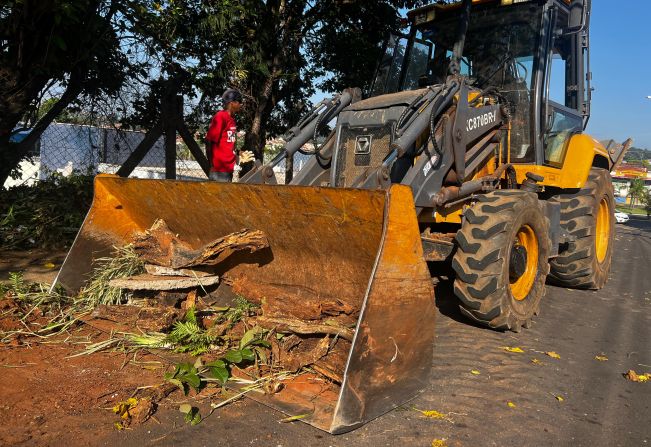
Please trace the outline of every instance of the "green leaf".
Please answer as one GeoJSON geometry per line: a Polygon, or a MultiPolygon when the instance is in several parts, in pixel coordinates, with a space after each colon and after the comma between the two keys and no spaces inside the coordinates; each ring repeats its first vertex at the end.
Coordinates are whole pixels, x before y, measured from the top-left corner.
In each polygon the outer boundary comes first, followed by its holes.
{"type": "Polygon", "coordinates": [[[184,377],[184,380],[191,386],[196,389],[200,388],[201,384],[201,380],[199,376],[195,373],[191,373],[184,377]]]}
{"type": "Polygon", "coordinates": [[[211,374],[215,379],[219,380],[222,385],[226,383],[230,376],[228,369],[220,367],[211,367],[210,370],[211,374]]]}
{"type": "Polygon", "coordinates": [[[271,348],[271,344],[267,341],[263,340],[257,340],[251,343],[253,345],[262,346],[267,348],[271,348]]]}
{"type": "Polygon", "coordinates": [[[254,341],[260,330],[259,326],[255,326],[255,327],[245,332],[245,333],[242,337],[239,344],[240,349],[241,349],[245,348],[248,344],[254,341]]]}
{"type": "Polygon", "coordinates": [[[222,360],[219,359],[209,363],[203,365],[209,368],[215,367],[220,368],[226,368],[227,364],[222,360]]]}
{"type": "Polygon", "coordinates": [[[242,358],[245,361],[253,361],[255,360],[255,356],[254,352],[250,349],[244,349],[240,351],[242,358]]]}
{"type": "Polygon", "coordinates": [[[200,423],[202,419],[200,413],[197,411],[191,421],[191,425],[194,426],[200,423]]]}
{"type": "Polygon", "coordinates": [[[182,390],[184,390],[184,386],[182,382],[180,380],[173,378],[167,379],[167,380],[181,389],[182,390]]]}
{"type": "Polygon", "coordinates": [[[194,307],[191,307],[187,312],[184,318],[184,321],[192,323],[197,324],[197,321],[194,307]]]}
{"type": "Polygon", "coordinates": [[[240,363],[242,360],[242,352],[238,350],[229,350],[224,357],[228,362],[238,364],[236,363],[240,363]]]}
{"type": "Polygon", "coordinates": [[[187,414],[191,412],[192,411],[192,407],[191,405],[186,403],[187,404],[181,404],[179,407],[179,411],[182,413],[187,414]]]}
{"type": "Polygon", "coordinates": [[[191,422],[193,417],[192,412],[187,412],[184,417],[184,421],[187,423],[189,423],[191,422]]]}
{"type": "Polygon", "coordinates": [[[177,366],[177,367],[179,370],[179,372],[184,373],[184,374],[193,372],[193,370],[197,370],[191,364],[187,363],[182,363],[177,366]]]}

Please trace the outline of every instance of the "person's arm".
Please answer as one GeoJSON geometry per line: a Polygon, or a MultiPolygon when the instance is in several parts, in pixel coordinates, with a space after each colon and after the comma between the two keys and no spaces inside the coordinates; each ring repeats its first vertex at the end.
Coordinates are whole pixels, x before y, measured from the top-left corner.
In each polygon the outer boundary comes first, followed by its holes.
{"type": "Polygon", "coordinates": [[[212,168],[213,160],[213,145],[218,144],[221,131],[223,126],[221,118],[219,114],[215,114],[212,120],[205,138],[206,150],[206,155],[208,159],[210,165],[212,168]]]}
{"type": "Polygon", "coordinates": [[[209,127],[208,131],[206,135],[206,141],[216,143],[218,143],[220,136],[222,132],[223,124],[221,115],[218,112],[213,118],[209,127]]]}

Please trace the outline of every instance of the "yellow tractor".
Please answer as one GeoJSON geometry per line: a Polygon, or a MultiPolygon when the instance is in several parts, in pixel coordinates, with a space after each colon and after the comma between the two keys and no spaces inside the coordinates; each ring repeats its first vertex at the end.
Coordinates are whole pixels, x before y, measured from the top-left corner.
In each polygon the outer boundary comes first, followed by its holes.
{"type": "Polygon", "coordinates": [[[590,114],[589,30],[590,0],[467,0],[448,4],[438,3],[410,11],[410,33],[388,38],[370,93],[363,100],[359,91],[352,89],[319,104],[291,132],[283,152],[268,165],[258,166],[235,184],[96,177],[94,203],[57,279],[71,291],[82,287],[96,259],[110,254],[113,246],[125,244],[134,232],[147,230],[156,219],[164,219],[172,230],[195,247],[246,227],[261,230],[268,236],[270,251],[233,262],[219,272],[239,294],[255,300],[291,294],[308,304],[337,299],[355,304],[360,311],[342,379],[334,391],[298,380],[287,382],[281,394],[254,397],[291,414],[310,414],[302,420],[335,434],[348,431],[411,399],[427,385],[431,371],[435,311],[429,262],[450,262],[456,274],[453,288],[465,316],[494,329],[518,331],[529,326],[540,310],[547,280],[565,287],[599,289],[607,280],[613,251],[614,199],[609,171],[622,156],[622,150],[609,150],[583,132],[590,114]],[[336,124],[327,139],[308,151],[306,144],[336,119],[336,124]],[[294,176],[294,158],[299,151],[311,157],[294,176]],[[286,164],[286,185],[277,185],[274,168],[286,164]]]}

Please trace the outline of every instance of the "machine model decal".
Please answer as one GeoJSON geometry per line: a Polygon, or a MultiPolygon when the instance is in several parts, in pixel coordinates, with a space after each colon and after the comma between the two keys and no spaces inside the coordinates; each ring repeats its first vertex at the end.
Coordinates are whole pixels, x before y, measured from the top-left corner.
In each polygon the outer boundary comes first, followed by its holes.
{"type": "Polygon", "coordinates": [[[489,125],[495,122],[497,117],[497,110],[491,112],[485,113],[476,117],[468,119],[466,127],[466,131],[474,130],[484,126],[489,125]]]}

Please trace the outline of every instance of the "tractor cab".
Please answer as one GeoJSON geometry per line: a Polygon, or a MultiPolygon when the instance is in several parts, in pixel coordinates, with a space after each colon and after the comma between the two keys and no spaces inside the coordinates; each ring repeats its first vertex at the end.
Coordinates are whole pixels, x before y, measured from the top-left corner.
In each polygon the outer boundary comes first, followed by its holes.
{"type": "Polygon", "coordinates": [[[387,40],[369,96],[412,90],[445,83],[453,67],[455,45],[464,49],[456,67],[457,73],[464,76],[470,87],[499,96],[506,105],[511,125],[509,159],[511,163],[543,164],[556,167],[561,166],[569,138],[585,129],[590,113],[590,84],[588,40],[589,1],[550,0],[546,1],[475,1],[466,9],[461,2],[429,5],[409,12],[410,32],[404,35],[393,35],[387,40]]]}

